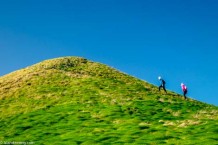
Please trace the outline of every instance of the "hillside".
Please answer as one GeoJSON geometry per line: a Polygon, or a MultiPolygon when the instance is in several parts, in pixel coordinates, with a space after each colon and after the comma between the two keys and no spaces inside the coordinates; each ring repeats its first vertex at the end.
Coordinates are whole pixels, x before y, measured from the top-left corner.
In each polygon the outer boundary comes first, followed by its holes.
{"type": "Polygon", "coordinates": [[[159,92],[157,87],[148,83],[133,77],[100,63],[93,62],[83,58],[75,57],[65,57],[55,59],[47,60],[29,67],[16,71],[4,76],[0,77],[0,142],[34,142],[34,144],[58,145],[63,144],[72,145],[83,144],[81,145],[100,144],[149,144],[153,145],[166,144],[192,144],[213,145],[218,144],[218,107],[190,99],[184,100],[182,96],[173,92],[166,94],[163,92],[159,92]]]}

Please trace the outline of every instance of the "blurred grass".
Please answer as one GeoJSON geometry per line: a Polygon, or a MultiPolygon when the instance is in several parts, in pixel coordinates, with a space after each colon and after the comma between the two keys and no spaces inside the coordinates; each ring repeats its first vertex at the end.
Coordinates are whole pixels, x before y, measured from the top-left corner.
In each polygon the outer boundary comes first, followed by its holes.
{"type": "Polygon", "coordinates": [[[218,108],[214,106],[190,99],[186,101],[179,95],[171,91],[167,95],[159,93],[157,87],[102,64],[89,61],[85,59],[76,57],[65,57],[45,61],[27,68],[16,71],[0,78],[0,141],[32,141],[36,144],[76,144],[81,144],[85,145],[96,144],[185,144],[206,144],[215,145],[218,141],[218,108]]]}

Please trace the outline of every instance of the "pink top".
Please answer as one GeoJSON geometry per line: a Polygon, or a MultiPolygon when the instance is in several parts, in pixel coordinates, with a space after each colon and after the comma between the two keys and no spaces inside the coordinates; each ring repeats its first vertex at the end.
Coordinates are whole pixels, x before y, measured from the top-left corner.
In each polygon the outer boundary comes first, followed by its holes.
{"type": "Polygon", "coordinates": [[[187,88],[183,83],[181,86],[183,91],[187,90],[187,88]]]}

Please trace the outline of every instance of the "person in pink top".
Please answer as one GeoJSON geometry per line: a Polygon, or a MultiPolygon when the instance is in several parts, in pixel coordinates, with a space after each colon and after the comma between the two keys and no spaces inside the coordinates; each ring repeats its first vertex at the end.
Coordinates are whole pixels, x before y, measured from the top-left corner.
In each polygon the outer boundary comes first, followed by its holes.
{"type": "Polygon", "coordinates": [[[181,83],[181,87],[183,92],[184,98],[187,99],[186,95],[188,91],[186,85],[185,87],[184,83],[181,83]]]}

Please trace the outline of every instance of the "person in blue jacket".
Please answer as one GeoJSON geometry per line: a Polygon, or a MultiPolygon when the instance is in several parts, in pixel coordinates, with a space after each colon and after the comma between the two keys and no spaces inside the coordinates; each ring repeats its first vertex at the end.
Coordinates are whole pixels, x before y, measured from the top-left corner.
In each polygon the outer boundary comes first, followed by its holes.
{"type": "Polygon", "coordinates": [[[163,89],[165,92],[166,94],[167,92],[165,86],[166,82],[159,76],[158,79],[159,79],[161,83],[159,87],[159,92],[162,87],[163,89]]]}

